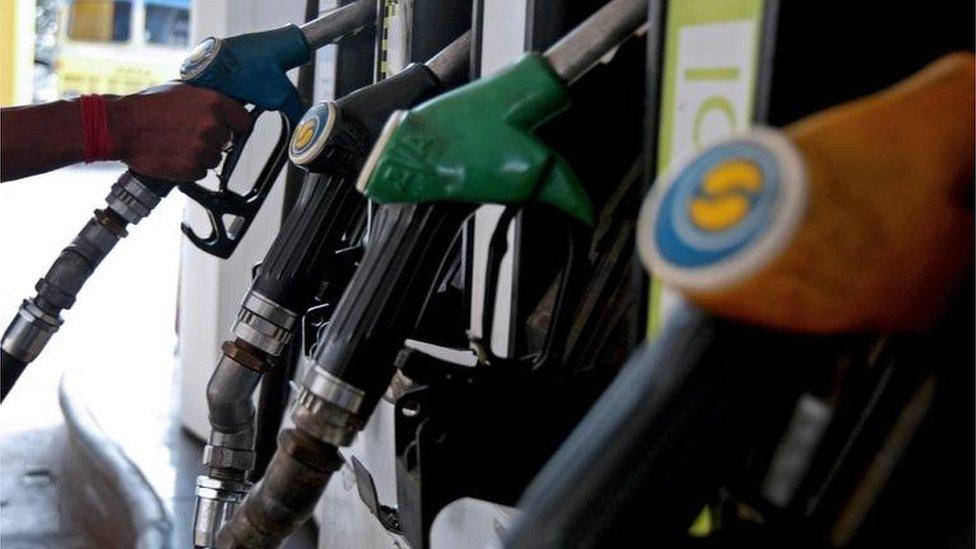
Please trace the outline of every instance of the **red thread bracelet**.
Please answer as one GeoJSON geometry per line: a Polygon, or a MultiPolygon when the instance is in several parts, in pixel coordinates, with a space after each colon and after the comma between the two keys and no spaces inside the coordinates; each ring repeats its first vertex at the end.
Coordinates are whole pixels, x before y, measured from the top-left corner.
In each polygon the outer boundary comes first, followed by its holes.
{"type": "Polygon", "coordinates": [[[107,112],[104,98],[99,95],[84,95],[80,99],[83,132],[84,138],[84,162],[89,163],[101,160],[112,160],[111,155],[114,145],[108,127],[107,112]]]}

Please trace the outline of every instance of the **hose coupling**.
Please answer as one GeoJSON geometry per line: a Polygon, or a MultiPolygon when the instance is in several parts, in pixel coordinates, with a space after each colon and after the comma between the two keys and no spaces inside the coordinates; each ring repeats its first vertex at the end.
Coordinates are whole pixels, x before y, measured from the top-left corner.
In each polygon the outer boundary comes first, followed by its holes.
{"type": "Polygon", "coordinates": [[[231,448],[218,445],[208,444],[205,447],[202,459],[203,464],[211,468],[224,469],[230,469],[238,471],[252,471],[255,461],[255,451],[248,449],[231,448]]]}
{"type": "Polygon", "coordinates": [[[342,457],[333,446],[317,440],[298,430],[286,429],[279,434],[278,447],[263,478],[249,494],[226,526],[221,530],[217,539],[217,545],[222,548],[269,548],[280,547],[283,540],[311,515],[315,505],[320,499],[330,477],[343,463],[342,457]]]}
{"type": "Polygon", "coordinates": [[[39,354],[51,337],[58,329],[63,322],[60,316],[49,314],[37,306],[32,299],[26,299],[22,303],[17,315],[4,334],[0,345],[5,352],[17,359],[26,363],[32,362],[39,354]]]}
{"type": "Polygon", "coordinates": [[[158,204],[162,198],[151,190],[128,170],[112,185],[110,192],[105,199],[110,209],[131,224],[136,224],[149,214],[158,204]]]}
{"type": "Polygon", "coordinates": [[[215,545],[216,534],[231,517],[240,505],[252,485],[247,481],[213,478],[205,475],[197,477],[196,486],[196,502],[193,537],[195,547],[211,547],[215,545]]]}
{"type": "Polygon", "coordinates": [[[243,300],[233,331],[234,335],[252,346],[273,356],[278,356],[292,338],[297,318],[297,314],[276,303],[255,290],[251,290],[243,300]]]}
{"type": "Polygon", "coordinates": [[[362,429],[365,421],[360,413],[365,396],[364,392],[319,367],[313,367],[307,375],[296,402],[292,416],[297,427],[317,439],[337,447],[346,446],[350,444],[358,431],[362,429]]]}

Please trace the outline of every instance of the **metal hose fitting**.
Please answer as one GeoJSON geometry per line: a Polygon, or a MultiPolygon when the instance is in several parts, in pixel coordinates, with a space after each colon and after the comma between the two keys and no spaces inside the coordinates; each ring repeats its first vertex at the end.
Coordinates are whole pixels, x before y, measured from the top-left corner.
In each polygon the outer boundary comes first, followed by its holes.
{"type": "Polygon", "coordinates": [[[243,300],[233,331],[235,336],[269,355],[278,356],[284,347],[291,340],[297,317],[295,313],[280,305],[255,290],[251,290],[243,300]]]}
{"type": "Polygon", "coordinates": [[[212,547],[215,542],[215,534],[224,523],[228,521],[243,500],[251,486],[249,482],[198,476],[196,483],[196,502],[194,520],[193,541],[195,547],[212,547]]]}
{"type": "Polygon", "coordinates": [[[337,447],[349,445],[364,423],[364,418],[361,413],[365,395],[363,391],[347,383],[317,365],[309,371],[304,380],[292,414],[296,427],[319,440],[337,447]]]}
{"type": "Polygon", "coordinates": [[[240,512],[234,515],[224,530],[218,535],[218,547],[251,548],[276,547],[308,517],[322,493],[331,475],[342,463],[336,447],[350,444],[356,434],[362,427],[364,420],[360,413],[365,396],[364,392],[352,386],[319,367],[314,367],[305,378],[292,415],[296,428],[284,431],[279,435],[279,447],[267,469],[266,476],[248,496],[240,512]]]}
{"type": "MultiPolygon", "coordinates": [[[[172,184],[146,183],[127,170],[112,186],[106,199],[107,207],[96,211],[73,241],[63,250],[42,279],[35,285],[36,295],[23,301],[17,315],[4,333],[0,346],[5,354],[24,366],[36,358],[63,322],[60,313],[74,304],[77,294],[101,262],[121,239],[127,235],[126,226],[137,223],[150,214],[160,201],[172,189],[172,184]]],[[[5,377],[4,396],[16,379],[15,375],[8,381],[5,377]]]]}
{"type": "Polygon", "coordinates": [[[280,354],[292,337],[297,315],[252,289],[243,300],[234,332],[238,339],[223,343],[221,356],[207,386],[209,418],[212,427],[209,442],[204,451],[203,462],[208,468],[208,474],[197,478],[197,500],[194,521],[194,544],[198,547],[213,547],[216,534],[233,514],[250,487],[246,479],[255,462],[254,442],[255,412],[252,396],[263,375],[271,366],[271,360],[280,354]]]}

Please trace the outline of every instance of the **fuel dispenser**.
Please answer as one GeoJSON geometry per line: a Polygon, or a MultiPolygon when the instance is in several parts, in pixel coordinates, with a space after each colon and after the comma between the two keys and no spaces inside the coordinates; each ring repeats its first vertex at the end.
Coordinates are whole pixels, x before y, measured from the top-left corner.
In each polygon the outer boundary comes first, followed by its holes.
{"type": "Polygon", "coordinates": [[[60,315],[114,244],[174,186],[209,208],[212,235],[183,230],[194,245],[221,258],[231,254],[288,156],[287,214],[274,243],[254,275],[206,390],[211,428],[197,485],[193,544],[198,547],[276,547],[310,516],[318,518],[325,546],[435,546],[446,538],[461,546],[491,541],[509,548],[657,545],[875,546],[895,540],[959,542],[972,529],[972,297],[973,113],[972,5],[927,11],[896,6],[865,14],[769,0],[529,0],[506,11],[496,3],[464,0],[354,0],[300,26],[203,42],[184,65],[183,78],[283,115],[282,135],[258,181],[242,196],[226,185],[248,136],[236,136],[216,192],[189,183],[154,182],[128,172],[24,305],[3,339],[4,394],[61,323],[60,315]],[[335,100],[306,106],[283,74],[322,45],[341,39],[336,54],[335,100]],[[514,517],[510,524],[438,521],[461,501],[514,517]]]}
{"type": "MultiPolygon", "coordinates": [[[[585,547],[615,545],[875,547],[886,543],[961,546],[972,531],[972,249],[972,43],[971,6],[955,6],[955,11],[900,9],[881,14],[852,12],[839,19],[833,11],[784,3],[672,2],[651,4],[668,29],[648,51],[660,58],[661,87],[648,93],[661,109],[649,148],[657,153],[657,182],[638,230],[639,247],[655,274],[685,295],[655,286],[649,294],[650,340],[636,351],[610,388],[526,491],[518,507],[526,513],[505,536],[504,547],[585,547]],[[862,241],[849,270],[802,253],[810,268],[804,276],[765,280],[751,297],[742,292],[725,302],[707,288],[712,273],[755,282],[745,262],[709,271],[709,258],[724,254],[749,262],[734,241],[708,241],[729,227],[744,228],[749,222],[735,213],[765,207],[760,197],[741,190],[750,184],[744,142],[769,143],[767,150],[781,150],[765,131],[701,144],[709,116],[726,131],[742,120],[734,99],[752,109],[750,119],[778,126],[889,86],[920,70],[911,80],[889,91],[809,117],[786,130],[804,151],[800,178],[788,175],[790,160],[781,161],[783,180],[821,185],[827,172],[835,183],[826,202],[811,190],[804,212],[826,207],[834,220],[850,219],[833,233],[806,241],[832,255],[853,250],[843,242],[862,241]],[[818,314],[815,300],[797,304],[801,292],[776,292],[815,277],[820,291],[839,291],[818,314]],[[893,197],[897,207],[880,206],[881,198],[853,214],[852,189],[840,183],[846,178],[849,184],[893,197]],[[724,33],[727,45],[736,30],[743,34],[750,64],[735,66],[733,48],[701,47],[724,33]],[[900,219],[888,226],[916,227],[927,246],[907,235],[861,240],[859,236],[883,234],[884,219],[900,219]],[[838,128],[849,123],[845,136],[811,150],[807,140],[838,128]],[[857,290],[862,283],[904,286],[871,303],[872,290],[857,290]],[[678,226],[693,216],[712,229],[698,237],[678,226]],[[733,83],[744,74],[753,76],[744,88],[758,94],[744,104],[733,83]],[[723,154],[732,172],[694,170],[723,154]],[[872,274],[871,257],[896,257],[882,273],[872,274]],[[701,192],[681,197],[687,176],[702,183],[701,192]],[[811,49],[809,40],[817,33],[830,33],[829,46],[811,49]],[[681,140],[696,147],[677,159],[672,152],[681,140]],[[722,319],[687,304],[687,299],[725,315],[722,319]],[[676,276],[673,260],[685,264],[684,276],[676,276]],[[930,62],[957,50],[965,50],[924,69],[930,62]],[[925,145],[903,146],[924,135],[925,145]],[[844,161],[831,160],[831,146],[844,161]],[[775,320],[758,312],[781,314],[775,320]]],[[[789,220],[805,228],[810,219],[783,205],[753,229],[789,220]]],[[[785,258],[780,244],[755,241],[748,248],[785,258]]],[[[801,205],[783,189],[777,200],[801,205]]]]}

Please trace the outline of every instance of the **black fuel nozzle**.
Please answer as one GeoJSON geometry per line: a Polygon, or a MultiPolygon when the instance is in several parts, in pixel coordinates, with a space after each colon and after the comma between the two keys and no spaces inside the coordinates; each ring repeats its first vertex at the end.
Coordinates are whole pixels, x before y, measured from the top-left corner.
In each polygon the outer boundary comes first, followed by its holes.
{"type": "Polygon", "coordinates": [[[299,124],[288,148],[293,161],[308,171],[299,196],[265,258],[243,302],[233,331],[235,339],[227,344],[207,391],[213,429],[203,462],[211,467],[211,475],[197,478],[198,501],[194,533],[197,545],[210,546],[218,530],[239,502],[248,485],[239,483],[215,496],[212,486],[228,474],[243,480],[254,463],[253,411],[249,399],[262,375],[293,338],[298,320],[313,304],[321,288],[327,284],[335,295],[341,295],[353,272],[345,258],[349,249],[359,246],[366,226],[366,200],[355,190],[354,179],[389,114],[398,108],[407,108],[444,91],[468,63],[469,33],[462,34],[430,62],[436,69],[417,63],[395,76],[359,90],[337,101],[320,103],[308,111],[299,124]],[[225,352],[244,348],[256,357],[254,366],[225,352]],[[225,410],[236,411],[234,421],[218,422],[225,410]]]}
{"type": "Polygon", "coordinates": [[[441,93],[457,82],[457,74],[467,68],[470,39],[469,30],[459,37],[426,64],[413,64],[394,76],[356,91],[334,102],[323,102],[311,107],[299,124],[289,145],[289,156],[295,164],[309,171],[298,200],[286,219],[278,236],[272,245],[253,284],[253,290],[286,308],[301,313],[307,308],[314,293],[329,274],[329,268],[336,251],[356,245],[356,225],[363,214],[366,202],[355,190],[353,178],[357,175],[390,113],[398,109],[408,108],[441,93]]]}
{"type": "Polygon", "coordinates": [[[365,255],[338,305],[330,327],[318,342],[312,368],[304,381],[292,415],[298,434],[288,449],[279,447],[265,477],[288,481],[285,486],[266,481],[255,487],[218,537],[218,547],[274,547],[289,535],[310,513],[329,478],[295,456],[321,453],[321,447],[335,449],[349,444],[364,425],[393,377],[395,360],[416,320],[444,259],[465,219],[474,211],[476,205],[422,204],[384,204],[378,208],[365,255]],[[278,497],[286,497],[287,505],[283,506],[278,497]]]}

